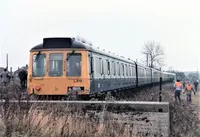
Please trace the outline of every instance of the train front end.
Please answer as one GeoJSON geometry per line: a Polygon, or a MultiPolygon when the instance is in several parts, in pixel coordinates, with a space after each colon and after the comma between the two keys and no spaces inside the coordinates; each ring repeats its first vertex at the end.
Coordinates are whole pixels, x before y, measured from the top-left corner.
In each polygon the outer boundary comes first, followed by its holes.
{"type": "Polygon", "coordinates": [[[75,39],[69,38],[47,38],[43,40],[43,43],[31,49],[30,54],[27,85],[29,95],[44,96],[67,96],[72,94],[85,95],[89,95],[90,89],[90,78],[88,69],[89,63],[88,56],[88,52],[85,48],[84,45],[79,42],[75,41],[75,39]]]}

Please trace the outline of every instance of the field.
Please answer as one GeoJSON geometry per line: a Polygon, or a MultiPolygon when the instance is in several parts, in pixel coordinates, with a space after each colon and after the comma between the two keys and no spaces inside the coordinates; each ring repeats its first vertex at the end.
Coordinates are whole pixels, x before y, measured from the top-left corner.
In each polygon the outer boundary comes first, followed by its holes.
{"type": "MultiPolygon", "coordinates": [[[[159,117],[163,118],[166,116],[153,113],[147,113],[135,112],[131,113],[132,118],[124,122],[123,118],[128,114],[121,114],[116,115],[105,112],[107,111],[95,112],[90,112],[84,113],[81,109],[77,108],[70,109],[62,105],[58,105],[53,107],[51,104],[44,106],[47,109],[40,109],[40,107],[35,105],[26,108],[22,108],[18,105],[13,106],[6,104],[1,106],[0,115],[0,136],[25,137],[30,137],[28,136],[36,137],[40,136],[41,137],[63,137],[76,137],[86,137],[90,136],[95,137],[121,137],[130,136],[134,137],[145,136],[159,136],[163,131],[157,131],[153,130],[149,131],[142,131],[147,125],[153,124],[152,127],[155,128],[155,125],[162,127],[164,126],[165,120],[160,123],[152,123],[151,121],[159,118],[159,117]],[[137,124],[143,127],[144,128],[138,128],[137,124]],[[111,114],[113,118],[107,117],[111,114]]],[[[170,114],[171,116],[171,136],[182,137],[193,136],[200,136],[198,115],[196,105],[186,105],[184,101],[181,103],[175,103],[173,95],[170,89],[172,89],[171,84],[166,84],[168,85],[163,86],[163,96],[162,101],[169,101],[171,110],[170,114]]],[[[127,92],[126,96],[123,97],[123,100],[144,101],[158,101],[159,93],[159,88],[157,87],[152,89],[143,89],[143,91],[134,93],[132,92],[127,92]]],[[[21,92],[17,85],[11,84],[6,88],[4,90],[1,86],[0,91],[8,93],[10,99],[12,97],[13,93],[17,94],[21,92]]],[[[111,97],[107,97],[107,100],[115,100],[111,97]]]]}

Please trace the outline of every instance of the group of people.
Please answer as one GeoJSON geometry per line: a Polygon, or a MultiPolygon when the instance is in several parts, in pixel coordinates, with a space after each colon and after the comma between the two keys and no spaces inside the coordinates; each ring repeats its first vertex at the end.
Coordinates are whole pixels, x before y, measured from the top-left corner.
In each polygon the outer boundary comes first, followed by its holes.
{"type": "MultiPolygon", "coordinates": [[[[27,78],[27,71],[23,69],[20,69],[18,72],[18,76],[20,80],[21,88],[24,89],[26,88],[27,78]]],[[[1,80],[0,83],[2,82],[4,86],[8,86],[7,85],[10,81],[11,77],[9,72],[8,71],[6,67],[4,70],[0,75],[1,80]]]]}
{"type": "Polygon", "coordinates": [[[198,80],[194,82],[195,90],[194,89],[191,82],[190,81],[181,83],[179,79],[178,78],[174,85],[175,97],[176,102],[178,99],[180,103],[181,102],[180,95],[183,90],[183,94],[187,93],[186,94],[186,98],[188,104],[189,103],[192,101],[192,96],[191,98],[192,92],[196,95],[196,94],[198,91],[198,80]]]}

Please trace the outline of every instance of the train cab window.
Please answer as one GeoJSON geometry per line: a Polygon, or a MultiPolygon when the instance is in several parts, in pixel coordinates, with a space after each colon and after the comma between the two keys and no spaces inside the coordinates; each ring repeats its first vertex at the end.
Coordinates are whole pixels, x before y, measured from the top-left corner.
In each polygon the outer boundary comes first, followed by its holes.
{"type": "Polygon", "coordinates": [[[46,66],[46,55],[44,54],[37,54],[33,55],[33,69],[32,76],[35,77],[41,77],[45,76],[46,66]]]}
{"type": "Polygon", "coordinates": [[[81,53],[68,53],[67,56],[67,65],[66,69],[67,67],[66,71],[67,69],[66,75],[72,77],[82,76],[81,75],[82,61],[81,62],[82,58],[82,57],[81,53]]]}
{"type": "Polygon", "coordinates": [[[49,60],[49,76],[55,77],[62,76],[63,74],[63,54],[59,53],[52,53],[51,55],[50,53],[49,60]]]}

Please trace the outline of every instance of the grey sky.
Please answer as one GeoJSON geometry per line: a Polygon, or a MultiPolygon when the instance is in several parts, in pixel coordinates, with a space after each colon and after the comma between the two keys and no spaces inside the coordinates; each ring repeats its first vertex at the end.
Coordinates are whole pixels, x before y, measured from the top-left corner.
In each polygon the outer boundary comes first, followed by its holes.
{"type": "Polygon", "coordinates": [[[2,0],[0,6],[0,66],[5,66],[5,57],[6,53],[9,53],[9,65],[15,69],[19,66],[28,64],[30,48],[35,45],[41,43],[44,37],[63,36],[75,36],[79,35],[84,37],[93,43],[94,45],[107,50],[134,60],[141,58],[141,52],[140,52],[145,41],[152,40],[159,42],[165,47],[166,56],[165,56],[167,67],[171,66],[176,69],[181,70],[196,70],[198,66],[200,69],[200,59],[198,60],[200,41],[199,43],[200,31],[200,14],[199,2],[191,0],[186,1],[180,0],[138,0],[101,0],[97,1],[93,0],[62,0],[52,0],[2,0]]]}

